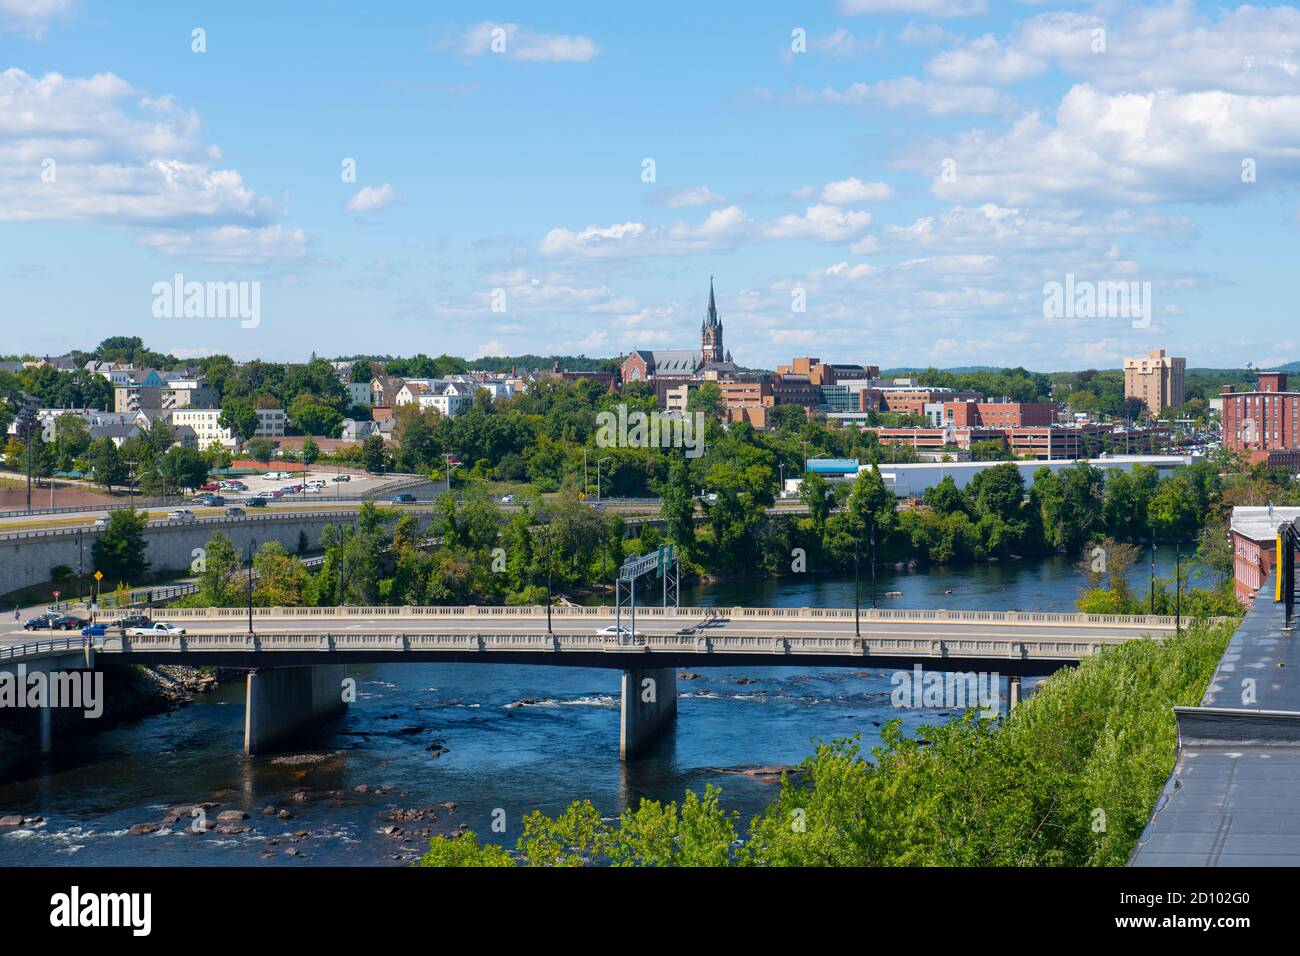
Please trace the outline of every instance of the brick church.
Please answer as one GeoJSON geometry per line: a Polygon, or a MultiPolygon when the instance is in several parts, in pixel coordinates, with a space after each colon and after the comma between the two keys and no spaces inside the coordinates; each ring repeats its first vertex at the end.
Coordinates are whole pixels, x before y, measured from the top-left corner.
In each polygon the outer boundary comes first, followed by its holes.
{"type": "Polygon", "coordinates": [[[729,353],[725,351],[723,341],[723,324],[717,312],[712,276],[710,286],[708,304],[701,328],[701,347],[697,350],[635,350],[624,359],[621,368],[623,384],[639,381],[654,382],[657,391],[686,381],[697,380],[708,370],[726,375],[736,371],[729,353]]]}

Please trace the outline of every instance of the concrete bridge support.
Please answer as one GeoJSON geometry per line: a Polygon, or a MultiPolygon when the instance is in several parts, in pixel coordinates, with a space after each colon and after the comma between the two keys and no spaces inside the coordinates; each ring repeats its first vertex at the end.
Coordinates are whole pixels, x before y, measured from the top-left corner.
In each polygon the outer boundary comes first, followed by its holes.
{"type": "Polygon", "coordinates": [[[310,666],[264,667],[251,670],[247,677],[244,750],[248,754],[259,754],[273,751],[346,709],[342,687],[347,668],[342,663],[310,666]]]}
{"type": "Polygon", "coordinates": [[[623,670],[621,686],[620,757],[623,761],[633,759],[675,720],[677,709],[677,688],[676,669],[672,667],[623,670]]]}
{"type": "Polygon", "coordinates": [[[1008,714],[1017,707],[1020,702],[1021,696],[1021,677],[1016,675],[1012,675],[1008,677],[1008,714]]]}

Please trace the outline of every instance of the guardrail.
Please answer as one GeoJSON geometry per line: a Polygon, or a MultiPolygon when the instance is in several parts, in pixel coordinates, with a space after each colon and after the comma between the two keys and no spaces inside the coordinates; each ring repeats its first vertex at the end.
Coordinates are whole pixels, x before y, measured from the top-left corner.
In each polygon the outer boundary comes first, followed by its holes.
{"type": "Polygon", "coordinates": [[[16,645],[0,645],[0,660],[24,658],[46,653],[52,653],[62,651],[81,651],[87,646],[89,639],[80,636],[75,637],[52,638],[16,645]]]}
{"type": "MultiPolygon", "coordinates": [[[[200,525],[223,525],[246,523],[286,522],[308,519],[356,517],[361,509],[342,508],[322,511],[282,511],[270,510],[261,514],[246,514],[239,516],[219,516],[197,517],[192,520],[166,519],[149,521],[146,526],[151,529],[178,528],[200,525]]],[[[102,530],[91,525],[83,525],[18,532],[0,533],[0,541],[6,541],[66,536],[71,537],[88,531],[95,534],[102,530]]],[[[403,513],[434,514],[432,506],[405,508],[403,513]]]]}
{"type": "Polygon", "coordinates": [[[215,652],[270,654],[290,652],[419,654],[507,652],[557,654],[573,653],[712,654],[751,654],[760,657],[812,656],[866,658],[873,656],[932,658],[1034,660],[1076,660],[1112,645],[1113,641],[1064,641],[1025,639],[948,640],[923,637],[901,637],[713,635],[690,633],[620,637],[602,635],[488,634],[441,635],[410,633],[304,635],[268,633],[250,635],[242,633],[128,637],[106,636],[98,649],[106,653],[192,653],[215,652]]]}
{"type": "MultiPolygon", "coordinates": [[[[1108,626],[1136,628],[1176,629],[1174,615],[1111,615],[1053,612],[862,609],[861,621],[892,621],[900,623],[927,623],[931,622],[1075,626],[1108,626]]],[[[547,608],[543,605],[518,606],[326,606],[254,608],[253,619],[276,620],[350,618],[435,618],[444,619],[487,618],[546,618],[547,608]]],[[[695,618],[739,620],[833,621],[852,622],[856,616],[853,608],[807,608],[683,607],[637,606],[637,618],[695,618]]],[[[247,618],[247,608],[186,608],[162,610],[155,616],[160,620],[247,618]]],[[[552,618],[614,618],[615,607],[605,606],[552,606],[552,618]]]]}

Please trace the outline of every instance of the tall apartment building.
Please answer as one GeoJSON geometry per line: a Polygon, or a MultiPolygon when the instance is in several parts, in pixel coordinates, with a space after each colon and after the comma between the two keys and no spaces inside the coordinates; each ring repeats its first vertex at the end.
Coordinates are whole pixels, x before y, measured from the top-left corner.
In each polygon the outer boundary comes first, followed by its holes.
{"type": "Polygon", "coordinates": [[[1140,398],[1152,414],[1157,415],[1165,408],[1177,409],[1183,405],[1185,398],[1184,382],[1186,366],[1186,358],[1167,356],[1163,349],[1151,349],[1145,357],[1124,359],[1125,398],[1140,398]]]}
{"type": "Polygon", "coordinates": [[[1223,442],[1228,447],[1247,456],[1254,463],[1266,462],[1273,467],[1286,467],[1294,470],[1300,466],[1300,392],[1288,391],[1288,377],[1286,373],[1259,373],[1256,390],[1248,392],[1237,392],[1233,386],[1225,386],[1222,395],[1223,442]]]}

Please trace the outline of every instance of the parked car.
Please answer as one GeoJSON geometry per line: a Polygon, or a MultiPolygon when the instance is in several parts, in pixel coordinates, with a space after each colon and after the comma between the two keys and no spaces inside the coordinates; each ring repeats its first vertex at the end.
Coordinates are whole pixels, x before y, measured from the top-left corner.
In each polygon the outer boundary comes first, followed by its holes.
{"type": "Polygon", "coordinates": [[[247,506],[257,508],[263,508],[267,506],[267,499],[259,496],[251,498],[246,502],[247,506]]]}
{"type": "Polygon", "coordinates": [[[133,637],[160,636],[173,637],[186,635],[185,628],[166,622],[155,622],[147,626],[129,627],[125,629],[126,636],[133,637]]]}
{"type": "Polygon", "coordinates": [[[331,479],[335,482],[348,482],[351,480],[351,476],[347,474],[340,474],[331,479]]]}
{"type": "Polygon", "coordinates": [[[199,487],[199,491],[210,492],[214,492],[221,489],[221,485],[216,482],[208,482],[199,487]]]}
{"type": "Polygon", "coordinates": [[[45,614],[25,621],[23,626],[24,630],[52,629],[52,621],[55,615],[45,614]]]}
{"type": "Polygon", "coordinates": [[[95,623],[82,628],[81,633],[83,637],[102,637],[106,636],[109,624],[101,623],[95,623]]]}
{"type": "Polygon", "coordinates": [[[69,614],[65,614],[51,618],[49,626],[51,630],[69,630],[80,629],[86,626],[90,623],[88,619],[82,618],[69,614]]]}
{"type": "Polygon", "coordinates": [[[408,493],[400,493],[392,497],[391,503],[399,504],[402,503],[413,503],[417,501],[416,497],[412,494],[408,493]]]}
{"type": "Polygon", "coordinates": [[[167,515],[167,520],[171,521],[192,522],[196,520],[195,516],[191,510],[182,508],[170,511],[167,515]]]}
{"type": "Polygon", "coordinates": [[[197,497],[194,501],[194,503],[209,507],[219,507],[225,505],[226,500],[223,496],[212,494],[205,494],[197,497]]]}
{"type": "Polygon", "coordinates": [[[152,620],[146,615],[138,614],[124,616],[112,625],[120,628],[124,631],[128,628],[133,628],[146,627],[152,624],[152,620]]]}
{"type": "Polygon", "coordinates": [[[501,503],[506,504],[510,504],[515,502],[515,496],[512,494],[508,494],[503,496],[500,500],[501,503]]]}
{"type": "Polygon", "coordinates": [[[322,494],[324,490],[324,485],[308,485],[305,490],[305,494],[322,494]]]}
{"type": "Polygon", "coordinates": [[[243,516],[245,513],[244,509],[240,507],[232,507],[226,507],[224,514],[228,517],[234,517],[243,516]]]}

